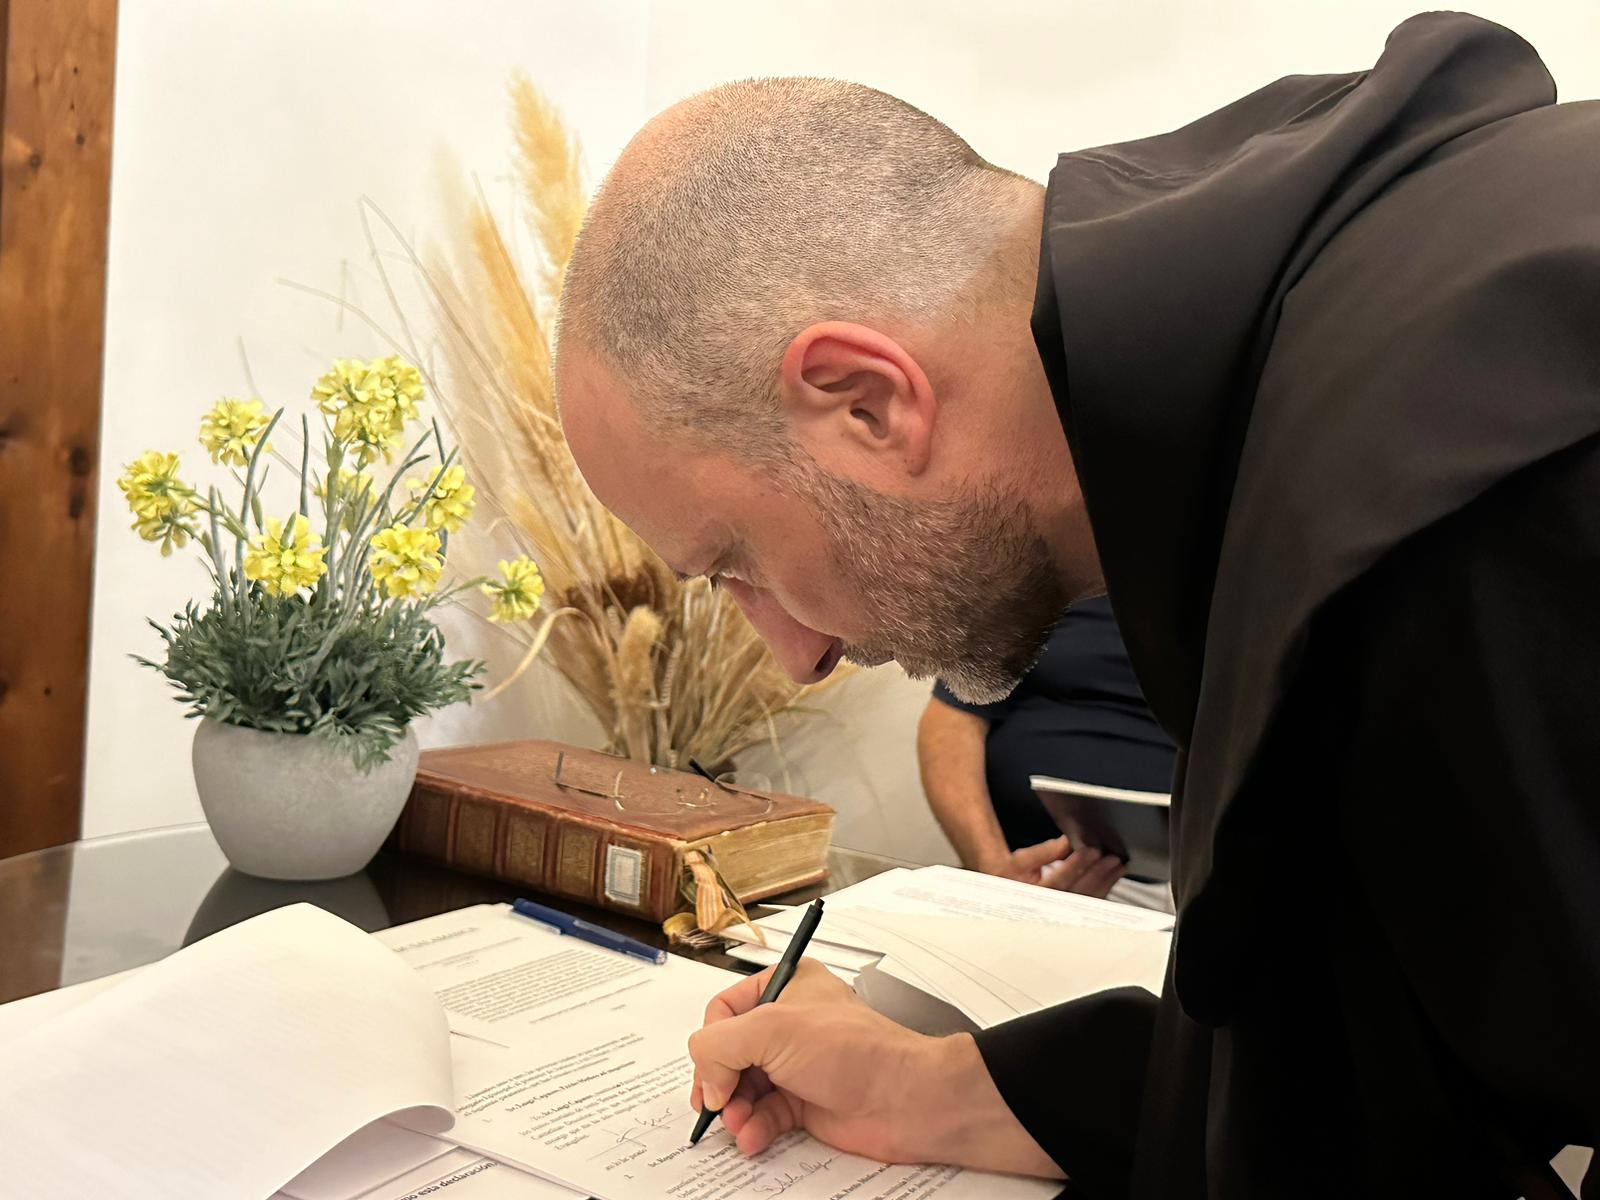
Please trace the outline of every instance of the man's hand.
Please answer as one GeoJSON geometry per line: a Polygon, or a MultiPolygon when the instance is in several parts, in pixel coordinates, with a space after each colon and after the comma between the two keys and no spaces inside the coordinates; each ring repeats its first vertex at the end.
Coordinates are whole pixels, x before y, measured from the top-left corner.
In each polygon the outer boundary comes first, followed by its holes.
{"type": "Polygon", "coordinates": [[[985,775],[986,742],[989,722],[932,698],[918,725],[918,754],[921,777],[931,810],[965,866],[988,874],[1103,898],[1123,872],[1121,861],[1088,849],[1075,852],[1065,836],[1010,852],[990,798],[985,775]]]}
{"type": "Polygon", "coordinates": [[[1122,874],[1125,864],[1117,857],[1104,855],[1099,850],[1086,847],[1075,850],[1066,835],[1048,841],[1010,851],[1003,851],[979,861],[977,868],[984,873],[1067,891],[1104,898],[1122,874]]]}
{"type": "Polygon", "coordinates": [[[783,1133],[800,1127],[835,1148],[889,1162],[943,1162],[1059,1178],[1061,1172],[1017,1122],[997,1092],[971,1037],[932,1038],[910,1031],[875,1012],[821,965],[804,959],[777,1003],[756,1005],[772,969],[747,978],[714,998],[707,1008],[704,1027],[689,1039],[689,1052],[696,1066],[691,1103],[722,1108],[722,1120],[745,1154],[758,1154],[783,1133]]]}

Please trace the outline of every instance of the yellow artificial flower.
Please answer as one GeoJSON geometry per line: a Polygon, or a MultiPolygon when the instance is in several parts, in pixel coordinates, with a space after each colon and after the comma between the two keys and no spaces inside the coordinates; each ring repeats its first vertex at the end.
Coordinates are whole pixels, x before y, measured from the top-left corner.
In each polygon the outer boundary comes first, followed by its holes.
{"type": "Polygon", "coordinates": [[[393,599],[418,597],[433,592],[441,576],[443,564],[440,554],[441,542],[437,533],[429,529],[410,529],[402,524],[396,524],[375,534],[370,542],[371,552],[369,567],[372,577],[393,599]]]}
{"type": "Polygon", "coordinates": [[[539,609],[545,589],[545,584],[538,566],[525,555],[512,560],[500,562],[499,566],[503,580],[484,583],[480,589],[494,600],[489,620],[500,623],[509,623],[531,618],[539,609]]]}
{"type": "MultiPolygon", "coordinates": [[[[373,496],[374,480],[370,472],[340,468],[332,491],[340,506],[340,524],[347,532],[352,531],[365,504],[370,502],[373,496]]],[[[330,500],[328,481],[325,477],[317,483],[315,494],[327,507],[330,500]]]]}
{"type": "Polygon", "coordinates": [[[408,481],[408,489],[419,494],[426,492],[431,484],[433,489],[423,509],[425,523],[429,529],[457,532],[472,513],[475,503],[475,488],[466,482],[464,467],[455,465],[427,479],[414,478],[408,481]]]}
{"type": "Polygon", "coordinates": [[[155,521],[170,515],[184,516],[194,511],[194,490],[177,478],[179,455],[148,450],[132,463],[127,465],[118,485],[125,495],[131,511],[140,522],[155,521]]]}
{"type": "Polygon", "coordinates": [[[400,443],[406,422],[418,418],[417,405],[423,399],[423,385],[418,368],[395,356],[365,362],[353,359],[339,360],[314,386],[311,394],[322,412],[333,418],[333,437],[352,446],[359,465],[365,467],[381,456],[386,462],[400,443]]]}
{"type": "MultiPolygon", "coordinates": [[[[349,468],[340,468],[333,490],[335,494],[347,500],[371,493],[374,482],[372,474],[367,471],[356,471],[349,468]]],[[[316,484],[315,495],[326,501],[329,497],[328,480],[324,477],[316,484]]]]}
{"type": "Polygon", "coordinates": [[[164,517],[149,521],[136,521],[133,526],[143,540],[160,543],[160,551],[163,557],[170,556],[174,548],[183,548],[196,531],[194,525],[173,513],[164,517]]]}
{"type": "Polygon", "coordinates": [[[209,453],[213,462],[239,466],[245,465],[271,418],[264,412],[261,401],[223,398],[202,418],[199,440],[209,453]]]}
{"type": "Polygon", "coordinates": [[[244,563],[244,574],[247,579],[261,582],[269,594],[286,597],[297,594],[302,588],[313,586],[327,570],[323,557],[327,549],[321,545],[321,536],[312,530],[307,517],[297,514],[292,519],[286,536],[283,523],[275,518],[267,518],[264,532],[251,537],[244,563]]]}
{"type": "Polygon", "coordinates": [[[148,451],[126,467],[123,476],[117,481],[135,518],[131,526],[145,541],[160,542],[163,556],[170,555],[174,547],[182,548],[196,531],[190,518],[196,510],[195,491],[177,477],[179,459],[177,455],[148,451]]]}

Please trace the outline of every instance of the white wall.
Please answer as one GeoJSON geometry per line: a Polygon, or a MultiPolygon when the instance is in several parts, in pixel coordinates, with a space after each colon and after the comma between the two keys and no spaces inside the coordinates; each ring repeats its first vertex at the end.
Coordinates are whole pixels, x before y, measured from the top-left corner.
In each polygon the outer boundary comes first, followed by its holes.
{"type": "MultiPolygon", "coordinates": [[[[100,549],[93,657],[86,833],[104,833],[197,817],[187,768],[188,727],[156,677],[125,662],[128,651],[155,649],[141,617],[166,614],[199,589],[198,571],[160,559],[125,530],[116,468],[146,445],[190,446],[197,414],[218,394],[244,389],[234,339],[245,336],[258,382],[268,397],[297,401],[327,358],[378,348],[350,322],[338,330],[328,308],[273,284],[281,276],[338,288],[340,262],[362,254],[353,198],[365,192],[420,237],[435,227],[433,148],[448,143],[491,192],[505,186],[504,79],[520,66],[563,105],[581,135],[595,178],[643,118],[686,94],[735,77],[802,73],[851,78],[896,93],[947,121],[993,161],[1041,179],[1058,152],[1171,129],[1284,73],[1360,69],[1374,61],[1390,28],[1420,7],[1414,0],[1220,0],[1202,5],[1176,0],[807,1],[664,0],[619,4],[390,0],[219,5],[198,0],[123,0],[117,100],[100,549]]],[[[830,717],[789,737],[786,756],[795,785],[841,808],[840,841],[924,861],[949,856],[917,788],[910,733],[927,690],[889,669],[851,681],[827,699],[830,717]]],[[[1540,48],[1568,99],[1600,95],[1600,9],[1592,0],[1492,0],[1475,11],[1510,24],[1540,48]]],[[[582,725],[544,682],[535,680],[501,704],[450,714],[427,729],[431,741],[536,733],[581,737],[582,725]]],[[[463,653],[496,649],[451,624],[463,653]]],[[[354,262],[362,300],[378,303],[354,262]]],[[[749,764],[779,777],[772,761],[749,764]]]]}
{"type": "MultiPolygon", "coordinates": [[[[988,0],[979,4],[921,0],[811,0],[807,3],[751,4],[730,0],[659,0],[651,8],[647,98],[653,110],[726,79],[797,73],[845,78],[889,91],[942,119],[997,164],[1042,181],[1059,152],[1139,137],[1175,128],[1285,74],[1360,70],[1374,63],[1391,28],[1428,6],[1416,0],[1117,0],[988,0]]],[[[1469,10],[1517,30],[1540,50],[1567,99],[1600,96],[1600,5],[1590,0],[1482,0],[1469,10]]]]}

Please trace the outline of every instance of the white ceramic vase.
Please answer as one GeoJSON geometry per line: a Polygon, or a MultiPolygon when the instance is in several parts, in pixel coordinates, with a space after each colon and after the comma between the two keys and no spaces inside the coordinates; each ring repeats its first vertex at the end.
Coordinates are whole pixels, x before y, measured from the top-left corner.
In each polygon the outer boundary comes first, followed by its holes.
{"type": "Polygon", "coordinates": [[[409,728],[388,759],[364,774],[357,770],[348,752],[326,738],[265,732],[203,719],[193,744],[193,767],[201,805],[215,837],[233,868],[258,877],[286,880],[336,879],[360,871],[374,856],[397,821],[415,779],[419,744],[409,728]]]}

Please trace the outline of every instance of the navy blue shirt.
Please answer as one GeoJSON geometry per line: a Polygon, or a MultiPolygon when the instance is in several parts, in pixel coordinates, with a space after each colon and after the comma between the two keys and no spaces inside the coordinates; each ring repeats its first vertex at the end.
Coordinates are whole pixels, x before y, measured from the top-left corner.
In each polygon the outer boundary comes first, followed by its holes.
{"type": "Polygon", "coordinates": [[[1115,787],[1161,792],[1171,790],[1176,749],[1151,715],[1129,662],[1108,599],[1098,598],[1076,604],[1056,627],[1038,663],[1005,701],[975,706],[958,700],[939,682],[933,695],[945,704],[988,720],[986,775],[991,798],[1009,846],[1013,849],[1050,839],[1060,832],[1028,785],[1029,776],[1038,774],[1115,787]]]}

